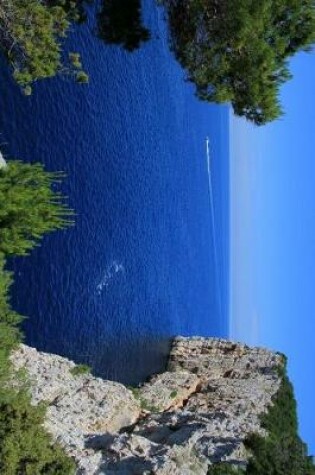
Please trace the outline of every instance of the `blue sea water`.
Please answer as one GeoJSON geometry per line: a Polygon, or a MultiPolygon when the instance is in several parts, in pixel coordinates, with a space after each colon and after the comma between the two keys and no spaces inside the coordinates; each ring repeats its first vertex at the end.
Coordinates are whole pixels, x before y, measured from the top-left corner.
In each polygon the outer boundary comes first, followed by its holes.
{"type": "Polygon", "coordinates": [[[67,176],[61,187],[76,214],[74,228],[47,236],[28,258],[17,258],[11,264],[16,274],[12,293],[14,306],[21,314],[31,316],[23,323],[27,342],[42,350],[58,353],[91,365],[96,374],[133,384],[164,368],[171,338],[175,335],[225,336],[227,332],[228,304],[229,178],[228,108],[198,102],[192,86],[184,81],[184,73],[169,51],[166,26],[161,9],[157,8],[153,0],[147,0],[144,7],[144,18],[152,33],[152,40],[135,53],[130,54],[117,47],[106,46],[93,36],[91,22],[79,29],[69,42],[69,49],[80,50],[90,77],[89,86],[80,86],[60,77],[37,84],[32,97],[23,97],[13,83],[5,66],[1,67],[0,139],[2,151],[8,156],[30,161],[42,161],[49,170],[64,170],[67,176]],[[211,215],[205,140],[209,135],[211,156],[211,177],[214,220],[211,215]]]}

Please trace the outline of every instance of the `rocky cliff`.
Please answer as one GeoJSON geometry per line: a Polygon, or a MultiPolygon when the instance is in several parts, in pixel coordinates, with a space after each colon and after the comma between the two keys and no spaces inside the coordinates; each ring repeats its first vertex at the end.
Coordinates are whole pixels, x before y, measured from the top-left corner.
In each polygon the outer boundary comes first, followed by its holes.
{"type": "Polygon", "coordinates": [[[8,165],[7,164],[0,150],[0,168],[4,168],[8,165]]]}
{"type": "Polygon", "coordinates": [[[151,381],[138,388],[127,388],[121,384],[96,378],[89,374],[73,375],[74,363],[59,356],[42,353],[23,345],[11,357],[16,368],[25,367],[30,378],[33,404],[45,401],[48,405],[45,427],[77,462],[77,474],[136,475],[146,474],[167,475],[205,475],[210,465],[223,460],[242,467],[249,458],[242,441],[250,433],[265,434],[259,423],[259,416],[267,411],[281,383],[276,368],[283,365],[283,356],[261,348],[253,348],[220,339],[206,338],[176,338],[173,343],[166,372],[152,377],[151,381]]]}

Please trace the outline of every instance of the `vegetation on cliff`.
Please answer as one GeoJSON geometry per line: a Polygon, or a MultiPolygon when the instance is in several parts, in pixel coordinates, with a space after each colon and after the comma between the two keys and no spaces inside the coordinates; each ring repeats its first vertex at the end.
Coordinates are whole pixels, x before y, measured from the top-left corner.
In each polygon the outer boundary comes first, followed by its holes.
{"type": "Polygon", "coordinates": [[[262,426],[267,430],[268,434],[266,438],[255,435],[250,436],[246,441],[246,445],[251,451],[253,455],[249,462],[246,473],[249,475],[256,475],[264,473],[279,475],[308,475],[315,474],[315,468],[310,457],[308,457],[307,448],[306,444],[301,440],[298,434],[298,424],[296,404],[293,387],[287,376],[286,372],[282,371],[282,383],[278,392],[268,413],[262,417],[262,426]]]}
{"type": "Polygon", "coordinates": [[[268,437],[263,437],[256,434],[250,435],[245,441],[245,445],[252,455],[247,466],[246,470],[238,469],[226,463],[216,464],[209,469],[208,475],[255,475],[315,475],[315,466],[313,465],[312,458],[308,456],[306,444],[300,438],[298,434],[298,424],[296,402],[292,385],[287,376],[285,366],[279,370],[282,380],[281,385],[267,414],[263,415],[261,419],[262,425],[268,433],[268,437]]]}
{"type": "Polygon", "coordinates": [[[44,233],[67,225],[69,212],[63,203],[59,194],[53,192],[51,188],[55,177],[60,177],[44,171],[41,165],[31,165],[18,162],[9,162],[7,167],[0,169],[0,473],[8,475],[48,475],[71,475],[74,471],[74,464],[64,453],[58,444],[54,444],[43,428],[45,408],[31,406],[25,378],[15,376],[14,388],[10,387],[12,372],[9,356],[14,348],[21,342],[22,336],[19,325],[23,318],[11,308],[9,294],[13,274],[5,269],[5,257],[17,254],[24,254],[34,247],[44,233]]]}
{"type": "Polygon", "coordinates": [[[30,398],[26,390],[7,390],[0,389],[0,473],[7,475],[69,475],[74,473],[75,466],[71,459],[66,456],[61,448],[56,444],[52,444],[51,438],[44,430],[42,426],[44,420],[45,410],[45,406],[35,407],[30,404],[30,398]]]}
{"type": "Polygon", "coordinates": [[[22,317],[12,310],[9,299],[9,291],[12,284],[12,273],[4,269],[5,263],[4,255],[0,252],[0,388],[3,388],[4,383],[8,377],[10,369],[9,356],[12,350],[18,343],[21,339],[21,334],[18,326],[22,319],[22,317]]]}

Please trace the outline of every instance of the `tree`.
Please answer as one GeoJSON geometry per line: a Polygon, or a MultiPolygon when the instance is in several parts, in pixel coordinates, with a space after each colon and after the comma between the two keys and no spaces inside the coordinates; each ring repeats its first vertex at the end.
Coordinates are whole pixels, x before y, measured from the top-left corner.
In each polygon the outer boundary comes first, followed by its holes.
{"type": "Polygon", "coordinates": [[[0,252],[0,388],[3,387],[4,383],[8,377],[10,365],[9,357],[12,350],[17,346],[20,341],[21,335],[17,325],[22,321],[22,317],[12,310],[9,299],[9,292],[12,282],[12,274],[8,271],[4,269],[5,263],[4,257],[0,252]]]}
{"type": "Polygon", "coordinates": [[[32,0],[0,0],[0,47],[12,69],[14,79],[23,89],[26,95],[30,95],[32,83],[38,80],[52,77],[58,74],[68,74],[77,78],[77,73],[82,71],[81,63],[77,72],[78,61],[75,65],[68,56],[66,59],[62,53],[62,42],[68,32],[71,22],[74,18],[75,5],[71,10],[64,8],[62,0],[55,2],[32,0]]]}
{"type": "Polygon", "coordinates": [[[178,60],[186,70],[188,79],[196,85],[197,96],[203,100],[220,103],[231,102],[235,112],[259,125],[263,124],[280,116],[282,112],[278,97],[280,86],[291,77],[288,67],[288,59],[300,50],[308,50],[315,39],[315,13],[313,0],[174,0],[162,0],[162,4],[167,8],[171,38],[171,46],[178,60]]]}
{"type": "Polygon", "coordinates": [[[71,212],[65,205],[61,194],[52,190],[52,183],[60,181],[62,174],[46,172],[41,164],[28,164],[17,161],[10,161],[7,167],[0,169],[0,252],[6,254],[25,255],[37,244],[45,233],[57,229],[62,229],[71,224],[70,216],[71,212]]]}
{"type": "MultiPolygon", "coordinates": [[[[15,80],[20,86],[25,95],[31,95],[33,82],[58,75],[69,75],[79,83],[89,83],[89,77],[83,69],[79,54],[75,52],[65,53],[63,43],[73,23],[79,24],[84,22],[87,17],[87,5],[93,3],[93,0],[0,0],[0,48],[11,68],[15,80]]],[[[134,51],[150,38],[150,31],[142,24],[140,0],[101,0],[97,15],[97,36],[106,43],[120,45],[128,51],[134,51]]]]}
{"type": "Polygon", "coordinates": [[[307,453],[307,446],[302,441],[298,435],[298,425],[296,405],[294,394],[293,387],[286,374],[286,358],[283,354],[283,364],[276,369],[278,375],[281,379],[281,383],[278,391],[273,398],[273,403],[267,412],[261,416],[261,425],[266,431],[266,436],[261,436],[256,433],[250,435],[244,440],[245,445],[249,452],[250,456],[246,468],[238,467],[234,467],[232,462],[215,463],[209,467],[208,475],[311,475],[315,475],[315,467],[311,458],[307,453]]]}
{"type": "Polygon", "coordinates": [[[315,467],[311,464],[310,459],[307,454],[307,448],[298,435],[298,424],[296,406],[294,395],[293,387],[286,374],[285,366],[280,369],[279,375],[282,379],[280,387],[273,400],[273,404],[269,409],[268,413],[262,416],[262,425],[267,431],[268,436],[264,437],[254,434],[248,437],[245,443],[248,449],[252,452],[252,456],[249,461],[246,472],[247,475],[259,475],[263,474],[278,475],[315,475],[315,467]]]}
{"type": "Polygon", "coordinates": [[[50,436],[44,431],[43,427],[45,408],[32,406],[30,402],[30,397],[26,391],[20,391],[0,388],[0,473],[8,475],[73,475],[75,472],[75,466],[73,461],[67,457],[58,444],[53,444],[50,436]]]}
{"type": "Polygon", "coordinates": [[[18,324],[24,319],[11,308],[9,293],[13,274],[5,269],[5,254],[24,254],[38,242],[44,232],[67,225],[69,212],[63,203],[60,195],[52,191],[51,186],[61,175],[44,172],[42,165],[32,165],[19,162],[10,162],[0,169],[0,473],[7,475],[73,475],[75,471],[75,464],[53,440],[43,427],[45,411],[45,406],[32,406],[27,379],[18,372],[13,372],[10,354],[21,343],[22,335],[18,324]]]}

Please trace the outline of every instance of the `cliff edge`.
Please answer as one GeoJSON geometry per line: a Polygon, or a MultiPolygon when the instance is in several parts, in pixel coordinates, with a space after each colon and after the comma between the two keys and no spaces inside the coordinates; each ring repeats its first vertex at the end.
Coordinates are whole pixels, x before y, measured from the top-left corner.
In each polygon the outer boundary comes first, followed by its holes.
{"type": "Polygon", "coordinates": [[[265,435],[260,423],[260,416],[267,411],[281,384],[278,368],[284,365],[283,356],[262,348],[251,348],[245,345],[214,338],[187,338],[177,337],[173,343],[166,372],[152,377],[150,381],[137,388],[128,388],[119,383],[100,379],[89,374],[75,375],[75,363],[59,356],[39,352],[33,348],[23,345],[12,355],[12,361],[16,369],[25,368],[29,376],[33,405],[43,401],[48,405],[45,427],[77,463],[77,475],[142,475],[205,475],[212,463],[227,462],[240,467],[245,466],[249,456],[243,443],[247,435],[254,433],[265,435]]]}
{"type": "Polygon", "coordinates": [[[4,168],[7,167],[7,164],[0,150],[0,168],[4,168]]]}

